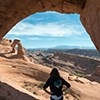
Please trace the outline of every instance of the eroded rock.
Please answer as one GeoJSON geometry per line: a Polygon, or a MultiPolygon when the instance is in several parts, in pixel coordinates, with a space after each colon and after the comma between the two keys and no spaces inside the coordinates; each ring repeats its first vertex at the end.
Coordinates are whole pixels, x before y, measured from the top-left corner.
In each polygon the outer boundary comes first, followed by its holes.
{"type": "Polygon", "coordinates": [[[1,82],[0,83],[0,100],[39,100],[35,98],[30,95],[20,91],[17,89],[16,89],[13,87],[5,83],[1,82]]]}
{"type": "Polygon", "coordinates": [[[12,53],[15,53],[15,48],[17,44],[18,46],[18,50],[17,54],[18,56],[22,56],[25,55],[25,52],[20,41],[21,40],[15,39],[11,45],[12,47],[12,53]]]}
{"type": "Polygon", "coordinates": [[[94,74],[98,76],[100,76],[100,65],[98,65],[95,70],[95,73],[94,74]]]}
{"type": "Polygon", "coordinates": [[[100,23],[100,0],[87,0],[84,8],[81,13],[81,21],[84,26],[86,30],[89,34],[97,49],[100,51],[100,27],[99,29],[100,23]]]}
{"type": "Polygon", "coordinates": [[[86,30],[89,34],[93,42],[98,50],[100,51],[100,27],[99,29],[100,23],[100,0],[6,0],[5,2],[1,0],[0,1],[0,38],[1,38],[6,35],[9,30],[17,23],[21,20],[27,17],[32,14],[36,13],[37,12],[54,11],[60,12],[63,13],[77,13],[81,15],[81,19],[82,23],[86,30]]]}
{"type": "Polygon", "coordinates": [[[24,49],[22,45],[20,40],[16,39],[15,39],[11,45],[12,49],[11,53],[16,53],[17,51],[17,55],[15,55],[19,58],[22,58],[23,60],[31,62],[30,61],[28,57],[27,57],[24,49]],[[17,50],[16,47],[15,49],[16,45],[18,45],[17,50]]]}
{"type": "Polygon", "coordinates": [[[83,10],[82,9],[84,6],[86,0],[6,0],[5,2],[1,0],[0,1],[0,38],[1,38],[6,35],[8,31],[17,23],[21,20],[27,17],[32,14],[36,13],[37,12],[53,11],[57,11],[63,13],[79,13],[83,10]]]}
{"type": "Polygon", "coordinates": [[[8,39],[4,38],[0,39],[0,53],[6,53],[11,51],[12,49],[11,45],[12,41],[8,39]]]}

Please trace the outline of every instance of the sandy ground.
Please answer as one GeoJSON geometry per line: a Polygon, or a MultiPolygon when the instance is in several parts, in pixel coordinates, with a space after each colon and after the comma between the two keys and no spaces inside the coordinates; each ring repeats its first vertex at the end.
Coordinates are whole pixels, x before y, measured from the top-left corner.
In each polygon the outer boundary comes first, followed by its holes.
{"type": "MultiPolygon", "coordinates": [[[[1,56],[0,59],[0,81],[6,83],[11,86],[17,90],[22,91],[20,92],[25,93],[36,99],[32,99],[34,100],[49,100],[49,95],[45,93],[42,89],[42,87],[44,83],[47,79],[51,70],[52,69],[45,66],[40,65],[32,63],[28,61],[25,61],[21,59],[18,59],[10,56],[13,56],[9,54],[7,55],[6,53],[7,58],[1,56]]],[[[69,74],[63,71],[60,71],[61,76],[71,84],[71,89],[69,93],[65,95],[64,96],[64,100],[100,100],[100,83],[94,82],[96,81],[91,81],[84,78],[79,78],[78,81],[70,81],[68,80],[69,74]]],[[[15,96],[16,96],[13,91],[12,95],[15,96]]],[[[20,99],[15,99],[18,100],[22,100],[20,99]]],[[[30,99],[25,99],[28,100],[30,99]]]]}

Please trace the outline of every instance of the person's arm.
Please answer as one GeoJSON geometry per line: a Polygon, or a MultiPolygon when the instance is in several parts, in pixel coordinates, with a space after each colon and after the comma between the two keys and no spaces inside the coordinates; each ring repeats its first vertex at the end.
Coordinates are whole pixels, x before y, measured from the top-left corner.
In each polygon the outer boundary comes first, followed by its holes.
{"type": "Polygon", "coordinates": [[[51,94],[47,89],[47,88],[50,84],[50,80],[49,78],[45,84],[44,83],[43,89],[46,93],[51,94]]]}
{"type": "Polygon", "coordinates": [[[69,90],[71,86],[69,83],[62,78],[63,84],[67,87],[64,87],[62,91],[69,90]]]}
{"type": "Polygon", "coordinates": [[[43,88],[44,91],[50,95],[52,93],[47,90],[47,89],[43,88]]]}
{"type": "Polygon", "coordinates": [[[65,90],[69,91],[70,89],[71,88],[64,87],[62,90],[62,92],[67,91],[65,90]]]}

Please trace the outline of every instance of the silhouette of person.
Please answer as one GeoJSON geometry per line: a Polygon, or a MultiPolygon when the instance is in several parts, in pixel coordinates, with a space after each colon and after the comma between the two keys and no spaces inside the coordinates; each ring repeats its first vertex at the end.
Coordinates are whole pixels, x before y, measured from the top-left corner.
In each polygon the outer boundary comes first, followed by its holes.
{"type": "Polygon", "coordinates": [[[71,85],[61,77],[57,69],[55,68],[54,67],[50,73],[50,76],[46,83],[44,84],[43,89],[46,93],[50,94],[50,100],[63,100],[63,91],[64,91],[71,87],[71,85]],[[51,92],[48,91],[47,88],[50,87],[50,90],[51,92]],[[67,88],[63,89],[63,85],[67,86],[65,87],[67,88]]]}

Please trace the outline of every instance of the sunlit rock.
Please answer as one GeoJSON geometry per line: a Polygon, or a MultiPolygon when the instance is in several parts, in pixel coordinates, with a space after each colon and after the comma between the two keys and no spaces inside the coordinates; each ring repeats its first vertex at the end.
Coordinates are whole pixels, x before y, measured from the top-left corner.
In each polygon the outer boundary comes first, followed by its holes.
{"type": "Polygon", "coordinates": [[[70,13],[77,13],[81,15],[81,19],[82,23],[86,30],[89,34],[93,42],[98,50],[100,51],[100,27],[99,29],[100,23],[100,0],[6,0],[5,2],[2,0],[0,0],[0,38],[1,38],[6,35],[9,30],[20,21],[25,18],[37,12],[53,11],[57,11],[57,12],[69,14],[70,13]]]}

